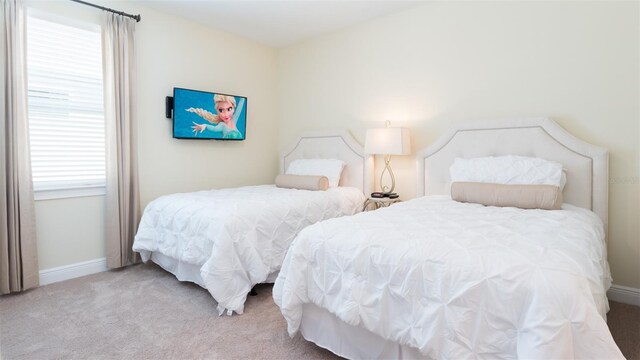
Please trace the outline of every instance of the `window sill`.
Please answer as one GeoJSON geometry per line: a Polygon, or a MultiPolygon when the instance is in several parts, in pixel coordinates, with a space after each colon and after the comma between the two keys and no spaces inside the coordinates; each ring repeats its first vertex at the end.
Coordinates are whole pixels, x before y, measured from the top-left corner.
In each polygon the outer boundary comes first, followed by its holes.
{"type": "Polygon", "coordinates": [[[106,195],[106,189],[103,185],[98,187],[94,187],[76,188],[66,189],[44,190],[38,190],[34,191],[34,201],[46,200],[50,200],[68,198],[102,196],[106,195]]]}

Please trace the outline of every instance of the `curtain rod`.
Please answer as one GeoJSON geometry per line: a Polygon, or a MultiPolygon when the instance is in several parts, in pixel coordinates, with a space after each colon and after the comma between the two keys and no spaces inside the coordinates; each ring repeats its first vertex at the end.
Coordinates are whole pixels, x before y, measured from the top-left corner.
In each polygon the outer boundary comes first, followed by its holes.
{"type": "Polygon", "coordinates": [[[134,15],[119,11],[109,8],[97,5],[81,0],[69,0],[71,1],[82,4],[97,8],[102,10],[111,12],[124,16],[129,17],[136,20],[136,22],[140,22],[141,20],[141,16],[140,14],[136,15],[134,15]]]}

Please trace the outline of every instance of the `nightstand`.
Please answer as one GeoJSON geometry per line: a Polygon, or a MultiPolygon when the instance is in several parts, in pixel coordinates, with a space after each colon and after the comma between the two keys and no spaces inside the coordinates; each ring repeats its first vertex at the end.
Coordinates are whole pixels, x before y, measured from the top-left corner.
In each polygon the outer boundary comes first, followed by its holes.
{"type": "Polygon", "coordinates": [[[400,198],[393,198],[395,199],[387,198],[373,198],[369,197],[364,203],[363,207],[363,211],[367,211],[368,208],[373,208],[370,210],[375,210],[383,207],[387,207],[391,205],[396,203],[401,202],[400,198]]]}

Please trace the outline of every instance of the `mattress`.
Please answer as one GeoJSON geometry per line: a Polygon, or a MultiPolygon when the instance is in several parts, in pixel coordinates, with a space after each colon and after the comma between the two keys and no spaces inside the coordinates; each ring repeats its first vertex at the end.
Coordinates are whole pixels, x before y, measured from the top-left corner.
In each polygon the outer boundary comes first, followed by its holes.
{"type": "Polygon", "coordinates": [[[332,188],[326,191],[313,191],[278,188],[272,185],[265,185],[167,195],[154,200],[145,208],[132,249],[141,253],[143,260],[148,260],[153,254],[157,263],[187,280],[192,281],[206,288],[218,303],[218,313],[242,313],[247,294],[254,285],[268,280],[269,276],[279,270],[289,245],[296,234],[306,226],[325,219],[354,214],[360,210],[365,197],[359,189],[346,187],[332,188]],[[199,277],[194,274],[193,268],[199,269],[199,277]]]}
{"type": "Polygon", "coordinates": [[[607,327],[605,318],[608,307],[606,292],[611,283],[602,222],[593,212],[566,204],[558,211],[490,207],[454,202],[447,196],[419,198],[376,211],[345,218],[330,220],[305,228],[292,243],[274,287],[273,296],[288,324],[291,337],[300,329],[305,307],[312,305],[326,311],[351,327],[366,330],[385,340],[416,350],[425,358],[623,358],[607,327]]]}

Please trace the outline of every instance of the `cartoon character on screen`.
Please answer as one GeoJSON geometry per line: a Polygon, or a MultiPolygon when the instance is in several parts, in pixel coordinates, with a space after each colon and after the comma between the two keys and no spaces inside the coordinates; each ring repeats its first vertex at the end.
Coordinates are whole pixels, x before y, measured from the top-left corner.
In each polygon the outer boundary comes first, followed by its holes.
{"type": "Polygon", "coordinates": [[[185,110],[194,113],[211,123],[212,124],[200,124],[193,122],[192,130],[196,136],[206,130],[222,132],[222,139],[242,139],[242,135],[235,125],[244,105],[245,98],[240,98],[236,108],[236,100],[234,96],[216,94],[213,98],[217,114],[213,114],[205,109],[199,108],[190,108],[185,110]]]}

